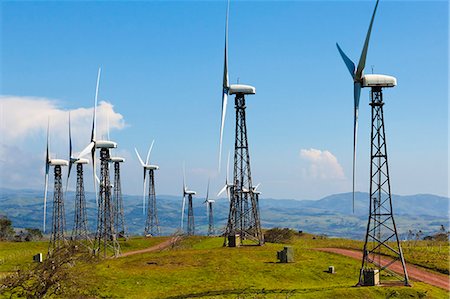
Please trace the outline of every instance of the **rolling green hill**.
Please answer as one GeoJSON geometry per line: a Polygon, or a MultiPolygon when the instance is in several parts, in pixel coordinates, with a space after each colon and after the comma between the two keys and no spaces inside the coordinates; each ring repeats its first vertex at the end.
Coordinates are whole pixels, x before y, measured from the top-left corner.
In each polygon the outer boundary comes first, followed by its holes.
{"type": "MultiPolygon", "coordinates": [[[[418,282],[413,282],[413,287],[394,286],[388,287],[355,287],[359,273],[360,261],[346,257],[313,250],[318,247],[344,247],[361,246],[357,241],[334,239],[313,239],[311,235],[305,234],[301,237],[297,237],[290,245],[294,247],[295,262],[288,264],[277,263],[276,251],[283,248],[284,244],[267,244],[263,246],[246,246],[238,248],[222,248],[222,238],[194,237],[183,239],[175,247],[156,252],[132,255],[127,257],[103,260],[93,263],[77,263],[72,266],[70,280],[61,283],[69,285],[62,297],[87,298],[156,298],[160,299],[181,298],[340,298],[448,298],[448,291],[418,282]],[[330,274],[325,271],[331,265],[335,266],[336,274],[330,274]]],[[[29,260],[31,251],[46,247],[45,243],[34,242],[29,244],[33,249],[28,251],[18,243],[0,243],[0,255],[9,257],[11,252],[15,252],[13,259],[22,266],[29,260]]],[[[126,250],[140,249],[163,241],[167,238],[156,238],[144,239],[130,239],[126,250]]],[[[8,265],[1,267],[0,271],[12,271],[16,266],[8,262],[8,265]]],[[[439,257],[430,254],[428,258],[434,259],[439,257]]]]}
{"type": "MultiPolygon", "coordinates": [[[[260,199],[262,226],[266,228],[277,227],[288,227],[317,234],[326,234],[330,236],[359,239],[363,238],[367,222],[368,202],[368,194],[357,192],[356,197],[356,204],[355,215],[351,209],[351,193],[331,195],[319,200],[260,199]]],[[[449,198],[432,195],[423,195],[401,196],[394,195],[393,200],[397,226],[402,239],[406,238],[408,230],[422,230],[425,235],[437,232],[442,223],[447,227],[449,212],[449,198]]],[[[6,215],[12,220],[15,227],[42,227],[43,192],[34,190],[20,190],[0,189],[0,215],[6,215]]],[[[158,207],[161,230],[164,235],[170,235],[179,228],[181,201],[179,197],[163,195],[158,195],[158,207]]],[[[145,221],[142,211],[142,197],[124,195],[125,214],[128,231],[133,235],[143,234],[145,221]]],[[[207,231],[207,219],[203,198],[195,198],[194,203],[194,210],[196,229],[198,233],[203,234],[207,231]]],[[[219,231],[225,227],[228,211],[228,201],[224,199],[218,199],[215,205],[215,219],[216,227],[219,231]]],[[[96,210],[94,193],[86,193],[89,223],[91,231],[95,231],[96,210]]],[[[65,202],[67,224],[69,231],[73,222],[74,196],[73,192],[68,192],[65,202]]],[[[49,199],[47,219],[50,219],[52,204],[52,193],[49,191],[49,199]]]]}

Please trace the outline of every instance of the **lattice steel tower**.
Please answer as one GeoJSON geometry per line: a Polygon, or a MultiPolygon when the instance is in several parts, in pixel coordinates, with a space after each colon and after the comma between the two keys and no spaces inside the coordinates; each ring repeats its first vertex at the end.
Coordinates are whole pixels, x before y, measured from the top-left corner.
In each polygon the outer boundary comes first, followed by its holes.
{"type": "Polygon", "coordinates": [[[246,107],[245,102],[245,94],[255,94],[255,88],[247,85],[231,85],[228,90],[229,94],[235,94],[236,121],[235,134],[234,171],[233,187],[231,189],[231,199],[227,227],[225,233],[225,238],[224,245],[227,245],[228,238],[238,235],[242,244],[245,239],[256,241],[259,245],[265,244],[261,229],[259,209],[257,202],[257,198],[253,190],[248,143],[245,111],[246,107]]]}
{"type": "Polygon", "coordinates": [[[70,116],[69,112],[69,163],[66,186],[66,190],[68,189],[70,176],[72,167],[75,163],[76,167],[77,176],[76,185],[76,190],[74,203],[75,207],[74,212],[74,225],[72,230],[71,241],[75,242],[76,245],[82,245],[86,247],[91,251],[92,242],[89,237],[86,209],[86,204],[84,186],[84,182],[83,165],[89,163],[88,160],[83,158],[79,155],[78,157],[74,157],[72,151],[71,125],[70,116]]]}
{"type": "Polygon", "coordinates": [[[111,194],[111,189],[109,167],[110,156],[109,149],[117,146],[114,142],[108,141],[97,141],[95,146],[100,149],[100,160],[101,164],[98,205],[98,212],[97,229],[95,243],[99,255],[102,251],[105,258],[109,253],[116,257],[120,254],[120,246],[117,240],[117,236],[114,225],[114,205],[111,194]]]}
{"type": "Polygon", "coordinates": [[[187,194],[188,196],[188,211],[187,230],[187,235],[190,236],[195,234],[195,227],[193,209],[193,194],[187,194]]]}
{"type": "Polygon", "coordinates": [[[214,200],[209,198],[209,186],[210,182],[208,179],[208,183],[206,197],[204,203],[205,205],[206,203],[206,209],[208,221],[208,230],[207,234],[208,236],[212,236],[215,234],[214,223],[213,206],[214,200]]]}
{"type": "Polygon", "coordinates": [[[86,209],[86,203],[84,187],[83,172],[83,165],[88,163],[88,159],[79,159],[73,163],[76,164],[77,178],[76,186],[75,205],[74,221],[74,225],[71,238],[73,241],[80,242],[85,245],[92,245],[89,236],[87,216],[86,209]]]}
{"type": "MultiPolygon", "coordinates": [[[[371,133],[370,200],[369,216],[363,253],[363,257],[359,280],[359,285],[364,285],[364,274],[365,270],[377,268],[382,277],[382,271],[386,271],[403,281],[405,285],[409,285],[409,281],[401,246],[398,235],[394,218],[392,207],[392,201],[389,172],[385,131],[383,109],[384,101],[383,103],[382,84],[377,84],[380,86],[373,86],[371,90],[372,124],[371,133]],[[403,275],[399,277],[395,272],[389,270],[389,266],[396,261],[400,261],[403,268],[403,275]],[[389,256],[395,257],[389,262],[385,262],[381,255],[389,251],[389,256]]],[[[396,85],[395,78],[391,77],[392,84],[383,87],[391,87],[396,85]]],[[[366,79],[365,83],[370,86],[370,82],[366,79]]]]}
{"type": "Polygon", "coordinates": [[[213,206],[214,200],[209,200],[207,201],[208,215],[208,236],[213,236],[215,233],[214,223],[213,206]]]}
{"type": "Polygon", "coordinates": [[[54,168],[54,182],[53,203],[52,224],[52,228],[48,250],[48,254],[51,255],[53,251],[64,246],[66,242],[65,235],[65,216],[63,192],[62,181],[62,166],[68,166],[68,161],[60,159],[50,159],[49,136],[49,125],[48,123],[47,132],[47,136],[45,170],[45,184],[44,199],[43,230],[44,234],[46,230],[46,212],[49,171],[52,165],[54,168]]]}
{"type": "Polygon", "coordinates": [[[120,157],[111,157],[110,161],[114,166],[114,171],[113,194],[114,227],[117,237],[121,237],[126,238],[128,236],[125,223],[124,212],[123,200],[121,188],[120,169],[120,163],[124,163],[125,159],[120,157]]]}
{"type": "Polygon", "coordinates": [[[65,236],[65,216],[64,203],[62,181],[62,166],[67,166],[67,161],[62,161],[66,163],[61,163],[54,166],[54,186],[53,203],[52,226],[52,230],[50,240],[49,251],[50,255],[54,250],[62,247],[66,243],[65,236]]]}
{"type": "Polygon", "coordinates": [[[148,170],[149,182],[147,202],[147,215],[145,228],[144,232],[145,236],[149,234],[153,236],[160,235],[160,230],[158,217],[157,212],[156,198],[155,185],[155,181],[154,170],[159,168],[151,168],[148,170]]]}

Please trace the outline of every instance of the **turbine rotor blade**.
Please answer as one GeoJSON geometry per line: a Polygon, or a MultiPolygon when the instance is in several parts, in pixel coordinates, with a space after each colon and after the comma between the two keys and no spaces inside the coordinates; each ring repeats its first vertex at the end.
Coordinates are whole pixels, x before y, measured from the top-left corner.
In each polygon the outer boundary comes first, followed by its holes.
{"type": "Polygon", "coordinates": [[[69,182],[70,175],[72,166],[73,165],[72,152],[72,147],[71,130],[71,125],[70,110],[69,112],[69,160],[68,173],[66,183],[66,188],[65,192],[67,193],[69,182]]]}
{"type": "Polygon", "coordinates": [[[336,45],[341,56],[349,71],[353,79],[354,77],[355,79],[355,65],[351,59],[346,55],[340,47],[338,43],[336,43],[336,45]]]}
{"type": "Polygon", "coordinates": [[[45,185],[44,190],[45,188],[44,195],[44,205],[43,210],[44,208],[43,214],[44,212],[43,219],[43,231],[45,234],[46,226],[46,204],[47,200],[48,184],[49,169],[50,165],[49,150],[49,121],[48,119],[47,133],[46,148],[46,152],[45,171],[45,185]]]}
{"type": "MultiPolygon", "coordinates": [[[[95,152],[95,146],[93,146],[91,150],[92,165],[93,169],[93,175],[94,189],[96,202],[97,208],[98,206],[98,202],[97,185],[97,179],[99,182],[99,180],[96,174],[96,169],[95,152]]],[[[99,184],[100,186],[100,183],[99,184]]]]}
{"type": "Polygon", "coordinates": [[[95,141],[96,139],[96,113],[98,97],[99,84],[101,72],[101,68],[99,68],[98,71],[96,86],[95,96],[94,103],[93,123],[92,128],[91,137],[91,141],[95,141]]]}
{"type": "Polygon", "coordinates": [[[206,200],[210,199],[209,198],[209,191],[210,179],[208,179],[207,191],[206,196],[206,200]]]}
{"type": "Polygon", "coordinates": [[[82,150],[78,156],[78,158],[81,158],[87,155],[87,154],[92,152],[94,145],[95,147],[95,141],[94,143],[93,141],[89,143],[87,147],[82,150]]]}
{"type": "Polygon", "coordinates": [[[223,140],[223,133],[225,121],[227,104],[227,91],[225,90],[223,91],[222,100],[222,104],[221,123],[220,133],[219,150],[219,171],[220,173],[221,163],[222,148],[223,140]]]}
{"type": "Polygon", "coordinates": [[[142,166],[144,167],[145,165],[136,148],[135,147],[135,151],[138,158],[142,166]]]}
{"type": "Polygon", "coordinates": [[[361,83],[355,81],[354,86],[354,121],[353,142],[353,155],[352,176],[352,200],[353,212],[354,214],[355,196],[355,179],[356,161],[357,139],[358,123],[359,103],[361,88],[361,83]]]}
{"type": "Polygon", "coordinates": [[[45,184],[44,199],[43,216],[43,233],[45,233],[46,229],[46,206],[47,202],[48,184],[48,175],[49,177],[48,171],[45,175],[45,184]]]}
{"type": "Polygon", "coordinates": [[[229,169],[230,155],[230,151],[228,151],[227,166],[226,180],[226,184],[228,184],[229,176],[229,169]]]}
{"type": "Polygon", "coordinates": [[[185,166],[183,162],[183,194],[187,193],[186,192],[187,186],[186,188],[186,183],[185,170],[185,166]]]}
{"type": "Polygon", "coordinates": [[[227,2],[226,20],[225,33],[224,59],[224,63],[223,82],[222,102],[221,125],[220,133],[219,150],[219,164],[218,168],[220,173],[221,165],[222,146],[223,140],[223,135],[224,125],[226,114],[227,103],[227,99],[229,87],[228,62],[228,28],[229,6],[229,0],[227,2]]]}
{"type": "Polygon", "coordinates": [[[145,203],[146,187],[146,170],[144,167],[143,178],[143,215],[145,215],[145,203]]]}
{"type": "Polygon", "coordinates": [[[146,164],[150,163],[149,162],[149,158],[154,144],[155,140],[153,140],[150,147],[149,148],[146,159],[146,164]]]}
{"type": "Polygon", "coordinates": [[[228,185],[226,185],[219,191],[220,192],[216,195],[219,196],[225,191],[228,189],[228,185]]]}
{"type": "Polygon", "coordinates": [[[183,194],[182,204],[182,208],[181,223],[181,230],[183,230],[184,222],[184,218],[185,202],[185,194],[183,194]]]}
{"type": "Polygon", "coordinates": [[[261,184],[262,183],[258,183],[253,189],[253,191],[256,191],[257,189],[261,184]]]}
{"type": "Polygon", "coordinates": [[[366,37],[361,55],[356,71],[355,76],[355,80],[361,81],[362,77],[363,71],[365,67],[366,59],[370,38],[371,32],[379,1],[380,0],[377,0],[373,13],[370,23],[368,31],[366,37]]]}

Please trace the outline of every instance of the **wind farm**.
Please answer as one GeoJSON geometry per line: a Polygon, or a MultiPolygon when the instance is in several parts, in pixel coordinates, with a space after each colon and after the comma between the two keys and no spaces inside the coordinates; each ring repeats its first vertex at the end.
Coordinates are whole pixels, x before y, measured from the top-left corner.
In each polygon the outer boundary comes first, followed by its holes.
{"type": "Polygon", "coordinates": [[[448,21],[448,3],[396,3],[385,0],[358,2],[248,2],[228,0],[213,2],[69,3],[4,4],[1,108],[0,213],[0,295],[10,298],[335,298],[344,297],[355,298],[447,298],[450,291],[449,277],[448,114],[448,36],[441,25],[448,21]],[[35,43],[33,50],[22,46],[23,39],[35,43]],[[347,70],[354,84],[350,90],[347,70]],[[20,58],[28,63],[27,73],[20,58]],[[29,18],[32,11],[40,19],[29,18]],[[18,27],[17,17],[25,21],[18,27]]]}

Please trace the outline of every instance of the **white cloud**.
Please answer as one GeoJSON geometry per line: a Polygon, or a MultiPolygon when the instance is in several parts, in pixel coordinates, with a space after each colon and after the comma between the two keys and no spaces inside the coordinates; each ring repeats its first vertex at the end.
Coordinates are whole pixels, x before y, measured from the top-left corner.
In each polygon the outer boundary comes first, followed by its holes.
{"type": "MultiPolygon", "coordinates": [[[[70,110],[62,108],[61,101],[44,98],[0,95],[0,177],[1,187],[9,187],[16,188],[27,182],[24,187],[36,187],[41,180],[30,181],[30,177],[38,177],[44,166],[46,132],[48,119],[50,123],[50,150],[52,158],[59,157],[68,159],[68,123],[69,111],[71,119],[72,139],[74,150],[74,155],[85,147],[90,141],[92,125],[93,107],[85,108],[78,108],[70,110]]],[[[108,118],[110,130],[122,129],[125,125],[123,116],[115,111],[113,105],[102,100],[97,108],[97,139],[106,138],[108,118]]]]}
{"type": "Polygon", "coordinates": [[[345,179],[345,175],[342,167],[335,156],[330,152],[326,150],[323,151],[321,150],[310,148],[312,149],[301,149],[300,153],[300,157],[306,162],[302,170],[305,177],[310,177],[314,179],[320,179],[324,180],[333,179],[341,180],[345,179]]]}
{"type": "MultiPolygon", "coordinates": [[[[58,106],[59,101],[45,98],[31,97],[7,96],[0,96],[0,134],[2,138],[1,142],[9,144],[23,142],[28,138],[46,132],[48,120],[50,123],[50,137],[53,143],[57,143],[62,141],[66,143],[68,139],[68,119],[70,111],[72,133],[73,139],[87,144],[90,140],[90,135],[92,124],[93,107],[87,108],[80,108],[69,110],[63,109],[58,106]]],[[[107,134],[108,121],[111,130],[124,128],[125,123],[122,115],[114,111],[113,105],[105,101],[101,101],[97,109],[97,138],[105,138],[107,134]]]]}

